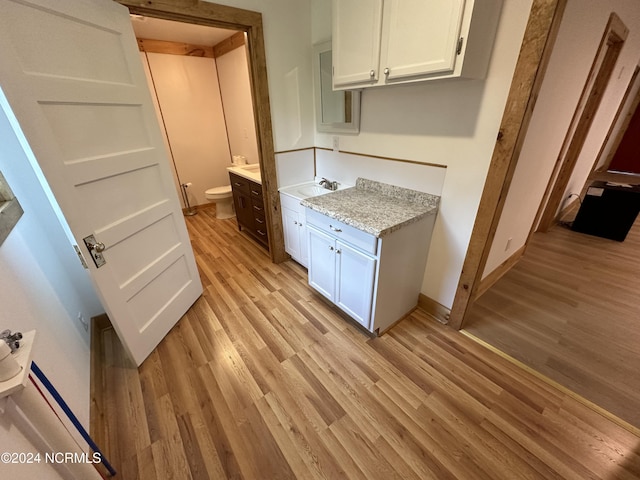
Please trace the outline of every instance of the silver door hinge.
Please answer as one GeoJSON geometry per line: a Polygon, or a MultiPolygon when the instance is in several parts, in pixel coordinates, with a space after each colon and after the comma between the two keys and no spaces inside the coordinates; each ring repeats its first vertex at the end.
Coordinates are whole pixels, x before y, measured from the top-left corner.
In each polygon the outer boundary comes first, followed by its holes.
{"type": "Polygon", "coordinates": [[[457,55],[460,55],[462,50],[464,38],[462,37],[460,37],[458,41],[456,51],[457,55]]]}

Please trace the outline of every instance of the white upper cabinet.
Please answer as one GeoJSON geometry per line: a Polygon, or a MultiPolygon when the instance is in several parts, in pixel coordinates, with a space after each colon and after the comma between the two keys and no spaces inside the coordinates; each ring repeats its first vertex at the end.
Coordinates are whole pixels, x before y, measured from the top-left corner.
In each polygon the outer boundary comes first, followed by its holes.
{"type": "Polygon", "coordinates": [[[389,80],[411,76],[453,71],[464,5],[464,0],[386,0],[384,7],[385,25],[381,63],[384,75],[389,80]]]}
{"type": "Polygon", "coordinates": [[[383,4],[383,0],[333,0],[332,5],[333,24],[332,43],[334,86],[367,83],[378,80],[379,74],[379,68],[383,4]],[[337,85],[335,79],[339,79],[337,85]]]}
{"type": "Polygon", "coordinates": [[[484,78],[490,56],[500,11],[502,0],[333,0],[333,21],[334,89],[348,89],[455,77],[484,78]]]}

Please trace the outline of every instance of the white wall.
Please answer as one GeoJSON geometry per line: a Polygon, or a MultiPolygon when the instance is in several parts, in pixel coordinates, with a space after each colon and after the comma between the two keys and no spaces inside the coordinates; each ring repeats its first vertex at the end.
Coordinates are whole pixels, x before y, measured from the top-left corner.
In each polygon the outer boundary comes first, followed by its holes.
{"type": "Polygon", "coordinates": [[[216,63],[229,144],[232,155],[242,155],[246,157],[248,163],[259,163],[259,158],[250,81],[247,59],[247,50],[244,46],[235,49],[221,56],[216,58],[216,63]]]}
{"type": "Polygon", "coordinates": [[[148,65],[154,82],[149,84],[152,94],[155,92],[162,116],[161,126],[163,125],[168,139],[177,174],[177,184],[193,183],[187,190],[191,206],[209,203],[203,193],[208,189],[230,184],[226,169],[231,163],[231,158],[215,60],[211,58],[151,53],[146,56],[140,55],[143,60],[148,59],[148,65]]]}
{"type": "Polygon", "coordinates": [[[284,187],[309,182],[314,180],[315,170],[315,148],[304,149],[278,153],[275,155],[276,159],[276,170],[278,185],[280,187],[284,187]]]}
{"type": "Polygon", "coordinates": [[[394,185],[400,185],[404,187],[440,196],[444,185],[447,169],[441,166],[397,161],[322,149],[316,149],[316,175],[345,185],[354,186],[358,177],[364,178],[394,185]]]}
{"type": "Polygon", "coordinates": [[[312,147],[314,143],[314,132],[312,75],[311,6],[311,0],[213,0],[213,3],[228,5],[262,13],[266,57],[275,151],[282,151],[312,147]]]}
{"type": "MultiPolygon", "coordinates": [[[[0,168],[24,210],[24,214],[0,248],[0,330],[27,331],[35,329],[38,333],[35,349],[34,359],[56,387],[87,429],[89,421],[89,335],[76,318],[80,311],[87,320],[103,312],[87,273],[82,267],[55,214],[4,111],[0,107],[0,168]]],[[[26,451],[30,443],[10,417],[1,417],[0,422],[0,451],[26,451]]],[[[11,478],[57,478],[44,466],[31,471],[32,476],[11,478]]],[[[8,472],[8,466],[2,466],[3,472],[8,472]]]]}
{"type": "Polygon", "coordinates": [[[612,122],[640,56],[640,3],[635,0],[569,0],[531,121],[529,129],[511,185],[484,273],[485,277],[525,243],[585,83],[610,14],[614,10],[630,30],[600,107],[596,115],[564,197],[570,192],[580,193],[612,122]],[[509,249],[505,250],[508,238],[512,238],[509,249]]]}
{"type": "MultiPolygon", "coordinates": [[[[422,293],[447,307],[451,307],[464,260],[510,84],[531,5],[531,0],[509,0],[504,2],[487,78],[481,81],[459,80],[434,81],[408,85],[365,89],[362,93],[361,127],[359,136],[340,136],[340,149],[344,151],[446,165],[440,210],[435,227],[422,289],[422,293]]],[[[325,12],[313,17],[312,30],[315,42],[327,39],[330,35],[330,15],[325,14],[330,5],[330,0],[313,0],[313,12],[325,12]]],[[[316,134],[316,146],[332,148],[332,136],[316,134]]]]}

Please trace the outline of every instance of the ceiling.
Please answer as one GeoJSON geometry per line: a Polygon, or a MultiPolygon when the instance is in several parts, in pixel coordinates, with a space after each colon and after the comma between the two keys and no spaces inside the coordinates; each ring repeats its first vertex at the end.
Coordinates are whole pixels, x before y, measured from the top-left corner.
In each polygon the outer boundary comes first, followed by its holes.
{"type": "Polygon", "coordinates": [[[133,29],[137,38],[160,40],[178,42],[204,46],[213,46],[236,33],[236,30],[230,30],[181,22],[179,22],[136,15],[131,15],[133,29]]]}

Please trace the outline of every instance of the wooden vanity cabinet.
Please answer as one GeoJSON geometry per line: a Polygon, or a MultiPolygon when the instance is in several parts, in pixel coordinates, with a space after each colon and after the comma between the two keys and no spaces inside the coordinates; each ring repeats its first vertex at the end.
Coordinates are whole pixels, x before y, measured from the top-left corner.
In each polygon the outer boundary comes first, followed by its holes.
{"type": "Polygon", "coordinates": [[[243,230],[249,233],[257,239],[263,245],[268,246],[268,238],[264,207],[264,201],[262,193],[262,185],[230,172],[229,174],[233,194],[233,198],[237,221],[239,230],[243,230]]]}

